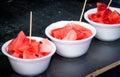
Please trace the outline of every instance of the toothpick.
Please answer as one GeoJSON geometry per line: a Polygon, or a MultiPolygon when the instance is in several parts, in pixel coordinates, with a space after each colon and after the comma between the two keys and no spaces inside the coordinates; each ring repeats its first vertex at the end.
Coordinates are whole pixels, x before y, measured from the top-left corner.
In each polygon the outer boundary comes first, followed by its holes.
{"type": "Polygon", "coordinates": [[[84,3],[82,10],[81,17],[80,15],[80,20],[79,20],[81,23],[82,18],[85,8],[87,1],[88,0],[85,0],[84,3]]]}
{"type": "Polygon", "coordinates": [[[30,38],[29,43],[31,43],[31,39],[32,31],[32,11],[30,11],[30,27],[29,36],[30,38]]]}
{"type": "Polygon", "coordinates": [[[108,9],[112,1],[113,0],[110,0],[108,4],[107,9],[108,9]]]}

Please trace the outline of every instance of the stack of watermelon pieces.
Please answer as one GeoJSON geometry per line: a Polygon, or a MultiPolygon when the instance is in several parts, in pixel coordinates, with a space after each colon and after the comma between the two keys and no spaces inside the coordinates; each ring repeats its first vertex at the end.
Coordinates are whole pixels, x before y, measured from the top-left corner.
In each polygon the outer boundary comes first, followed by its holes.
{"type": "Polygon", "coordinates": [[[8,52],[9,54],[18,58],[28,59],[32,59],[39,58],[43,57],[47,55],[51,52],[52,48],[47,38],[44,38],[40,41],[39,42],[33,39],[31,39],[31,40],[31,44],[29,41],[30,39],[28,38],[27,37],[24,33],[23,31],[20,31],[18,35],[15,39],[11,39],[13,40],[9,43],[8,48],[8,52]]]}
{"type": "Polygon", "coordinates": [[[84,27],[79,25],[80,24],[71,23],[71,22],[65,25],[65,26],[60,28],[54,29],[51,31],[51,35],[55,38],[62,40],[80,40],[90,37],[92,35],[92,31],[87,28],[84,27]]]}
{"type": "Polygon", "coordinates": [[[113,11],[109,8],[106,7],[108,6],[104,3],[99,2],[95,5],[97,5],[97,12],[95,13],[89,14],[88,17],[89,19],[95,22],[106,24],[120,24],[120,14],[117,10],[113,10],[113,11]]]}

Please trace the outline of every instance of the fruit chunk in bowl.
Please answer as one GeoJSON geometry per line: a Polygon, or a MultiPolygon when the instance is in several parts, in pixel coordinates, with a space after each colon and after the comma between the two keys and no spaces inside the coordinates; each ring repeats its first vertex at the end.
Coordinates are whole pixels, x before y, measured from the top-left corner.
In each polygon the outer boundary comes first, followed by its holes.
{"type": "Polygon", "coordinates": [[[107,8],[107,5],[103,3],[97,3],[97,8],[94,8],[89,10],[85,12],[84,17],[86,21],[90,23],[93,27],[95,27],[97,32],[95,37],[100,40],[103,41],[114,41],[120,38],[120,33],[119,35],[120,31],[120,16],[119,12],[120,14],[120,9],[115,7],[111,7],[107,8]]]}
{"type": "Polygon", "coordinates": [[[40,37],[32,36],[31,39],[31,44],[29,41],[30,39],[22,32],[24,31],[21,31],[16,38],[15,38],[4,43],[2,47],[2,51],[8,58],[12,67],[14,70],[16,72],[21,75],[28,76],[34,76],[40,74],[46,70],[48,68],[51,58],[55,52],[56,50],[56,46],[52,42],[47,39],[40,37]]]}
{"type": "Polygon", "coordinates": [[[60,55],[64,57],[71,58],[79,57],[87,52],[88,49],[91,42],[91,41],[95,35],[96,33],[96,32],[95,28],[91,26],[91,25],[84,22],[74,21],[59,21],[54,23],[53,23],[48,26],[45,30],[46,35],[53,41],[56,46],[57,50],[56,52],[60,55]]]}
{"type": "Polygon", "coordinates": [[[84,27],[79,25],[80,24],[76,24],[71,22],[71,23],[66,24],[64,27],[58,28],[51,31],[51,35],[55,38],[62,40],[66,40],[68,41],[71,40],[69,41],[76,40],[80,40],[90,37],[92,35],[92,31],[87,28],[84,27]]]}

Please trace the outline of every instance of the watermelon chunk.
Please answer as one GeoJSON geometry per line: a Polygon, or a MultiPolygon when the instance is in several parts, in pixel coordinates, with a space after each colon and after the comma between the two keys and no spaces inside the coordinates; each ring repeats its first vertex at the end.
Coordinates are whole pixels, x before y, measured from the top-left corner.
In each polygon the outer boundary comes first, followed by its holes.
{"type": "Polygon", "coordinates": [[[107,9],[107,5],[105,3],[101,2],[97,2],[96,6],[97,4],[97,12],[103,11],[107,9]]]}
{"type": "Polygon", "coordinates": [[[103,23],[103,19],[102,14],[96,13],[92,14],[89,14],[88,17],[89,19],[95,22],[103,23]]]}
{"type": "Polygon", "coordinates": [[[15,38],[17,39],[13,39],[8,46],[8,49],[9,53],[14,53],[14,51],[17,51],[17,47],[18,48],[23,44],[26,39],[26,37],[23,31],[20,31],[17,37],[15,38]]]}
{"type": "Polygon", "coordinates": [[[76,40],[77,39],[77,35],[75,31],[73,30],[71,30],[71,31],[67,33],[67,35],[62,39],[65,40],[76,40]]]}
{"type": "Polygon", "coordinates": [[[39,50],[41,52],[47,52],[48,53],[52,51],[51,45],[50,44],[47,38],[44,39],[40,41],[39,50]]]}
{"type": "MultiPolygon", "coordinates": [[[[56,38],[59,39],[63,39],[72,28],[70,26],[66,26],[64,27],[55,29],[51,31],[51,35],[56,38]]],[[[68,25],[69,25],[69,24],[68,23],[68,25]]]]}

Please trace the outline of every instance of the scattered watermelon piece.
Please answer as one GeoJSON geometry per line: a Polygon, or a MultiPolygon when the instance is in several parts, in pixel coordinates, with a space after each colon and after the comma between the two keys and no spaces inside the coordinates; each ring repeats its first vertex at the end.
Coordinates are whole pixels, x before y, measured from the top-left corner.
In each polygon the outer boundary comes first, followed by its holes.
{"type": "Polygon", "coordinates": [[[89,19],[95,22],[106,24],[120,24],[120,14],[115,10],[113,11],[106,7],[108,6],[104,3],[97,2],[99,3],[95,4],[97,5],[97,12],[95,13],[89,14],[88,17],[89,19]]]}
{"type": "Polygon", "coordinates": [[[23,31],[20,31],[17,37],[15,38],[9,43],[8,48],[8,53],[11,54],[11,55],[19,58],[28,59],[40,58],[45,56],[49,54],[51,52],[52,48],[48,40],[49,39],[42,39],[41,42],[37,42],[36,40],[31,39],[31,43],[29,43],[29,41],[30,39],[26,37],[26,36],[23,31]]]}
{"type": "Polygon", "coordinates": [[[79,40],[87,38],[91,36],[92,35],[92,31],[84,27],[79,25],[80,24],[71,23],[69,23],[64,26],[65,27],[55,29],[51,31],[51,35],[55,38],[62,40],[79,40]]]}

